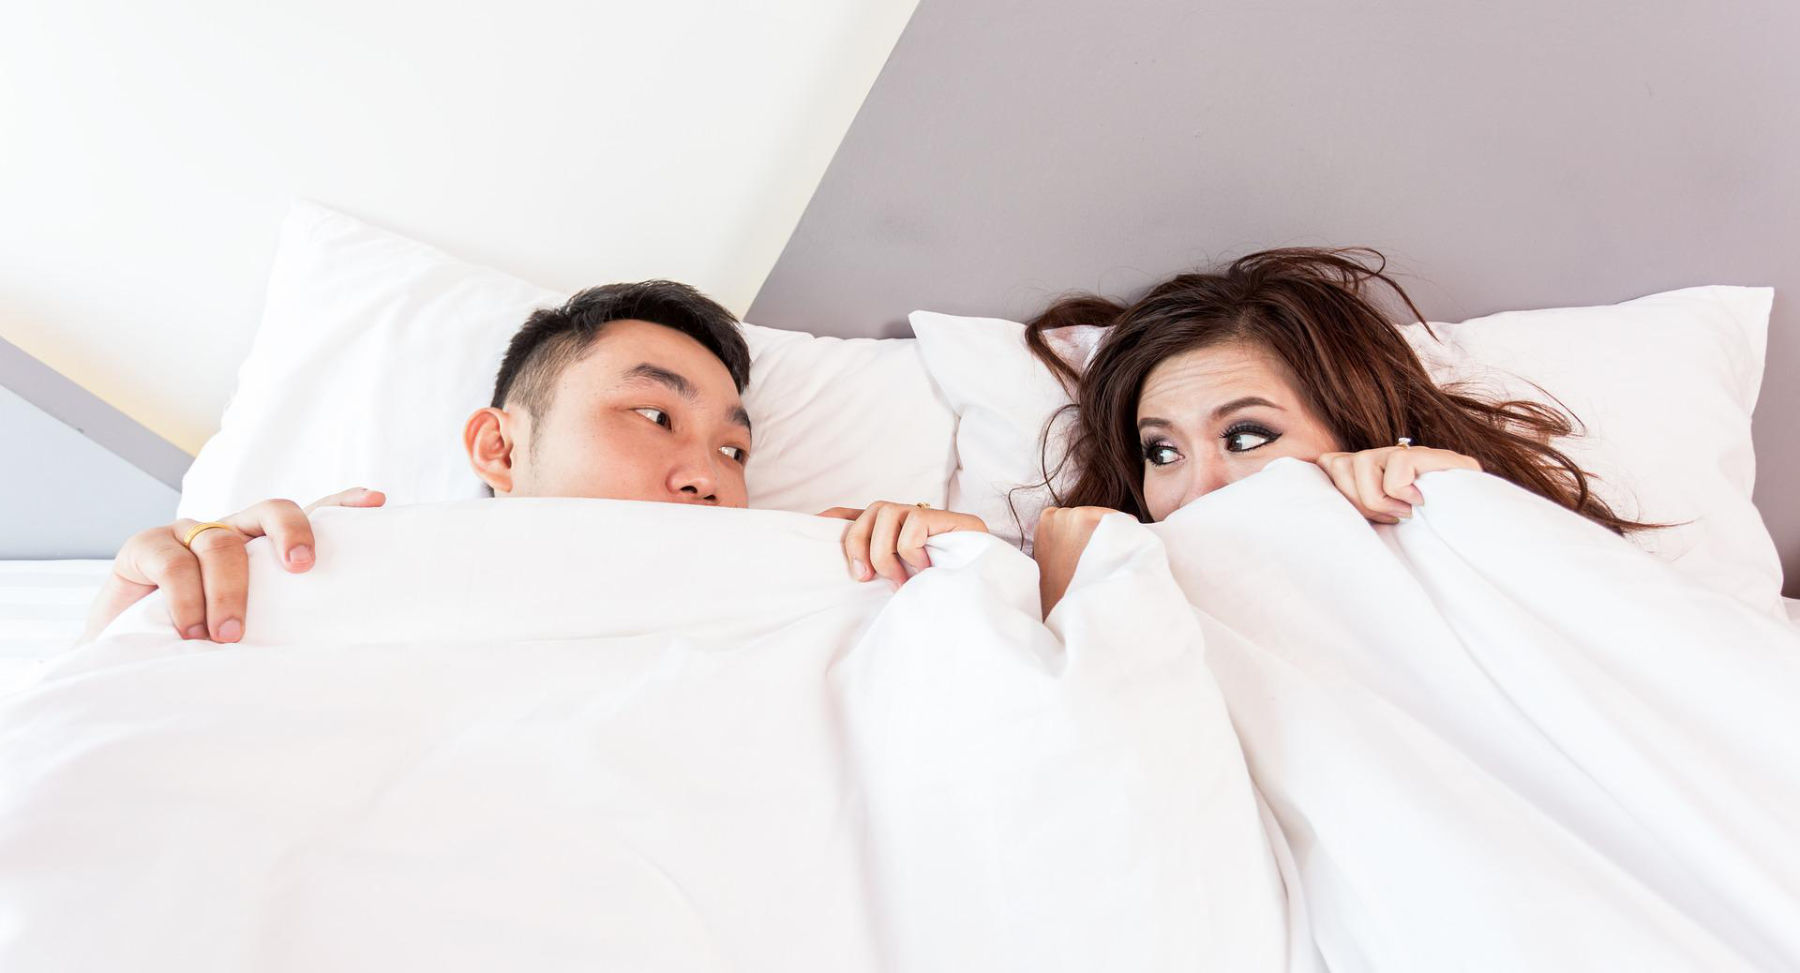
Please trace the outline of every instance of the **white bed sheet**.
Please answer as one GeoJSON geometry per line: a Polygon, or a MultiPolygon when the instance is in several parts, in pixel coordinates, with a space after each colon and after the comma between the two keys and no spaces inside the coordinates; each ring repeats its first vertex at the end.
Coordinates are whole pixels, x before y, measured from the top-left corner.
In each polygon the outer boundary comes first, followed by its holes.
{"type": "Polygon", "coordinates": [[[110,560],[0,560],[0,695],[35,680],[42,661],[70,646],[80,635],[89,605],[109,572],[110,560]]]}

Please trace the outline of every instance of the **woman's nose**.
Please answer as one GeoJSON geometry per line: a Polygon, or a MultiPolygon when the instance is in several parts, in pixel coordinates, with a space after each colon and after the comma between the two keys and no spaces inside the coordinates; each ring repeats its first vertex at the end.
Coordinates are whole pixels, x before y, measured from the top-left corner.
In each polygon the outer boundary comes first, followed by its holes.
{"type": "Polygon", "coordinates": [[[1222,457],[1209,456],[1200,459],[1190,465],[1191,477],[1187,485],[1187,491],[1180,502],[1184,505],[1220,488],[1231,482],[1230,472],[1222,457]]]}

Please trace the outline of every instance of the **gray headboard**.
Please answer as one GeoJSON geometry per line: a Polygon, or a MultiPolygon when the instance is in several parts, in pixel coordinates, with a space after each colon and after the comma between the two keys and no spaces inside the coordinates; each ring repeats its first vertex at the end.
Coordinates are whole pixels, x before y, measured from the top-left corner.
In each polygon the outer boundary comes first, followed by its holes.
{"type": "Polygon", "coordinates": [[[1800,3],[1519,0],[1506,4],[1426,0],[1222,2],[1218,0],[922,0],[748,318],[827,333],[903,333],[905,313],[915,308],[1018,317],[1068,288],[1130,293],[1160,276],[1270,245],[1373,245],[1388,253],[1429,316],[1452,320],[1509,308],[1605,303],[1700,283],[1772,284],[1778,288],[1765,387],[1757,415],[1758,501],[1783,553],[1790,595],[1800,595],[1800,389],[1800,146],[1800,3]]]}
{"type": "Polygon", "coordinates": [[[182,476],[192,457],[12,344],[0,340],[0,455],[23,458],[0,483],[0,559],[111,558],[125,539],[136,532],[174,519],[182,476]]]}

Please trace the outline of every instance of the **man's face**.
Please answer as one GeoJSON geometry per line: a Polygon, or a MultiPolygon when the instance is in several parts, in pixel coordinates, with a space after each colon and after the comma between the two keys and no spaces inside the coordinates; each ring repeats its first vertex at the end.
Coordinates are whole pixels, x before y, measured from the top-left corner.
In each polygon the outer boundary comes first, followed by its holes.
{"type": "Polygon", "coordinates": [[[747,506],[745,467],[751,444],[750,424],[732,378],[724,364],[695,339],[670,328],[640,320],[610,322],[582,357],[565,368],[555,382],[548,408],[535,418],[515,404],[507,407],[514,423],[509,496],[576,497],[693,503],[742,508],[747,506]]]}

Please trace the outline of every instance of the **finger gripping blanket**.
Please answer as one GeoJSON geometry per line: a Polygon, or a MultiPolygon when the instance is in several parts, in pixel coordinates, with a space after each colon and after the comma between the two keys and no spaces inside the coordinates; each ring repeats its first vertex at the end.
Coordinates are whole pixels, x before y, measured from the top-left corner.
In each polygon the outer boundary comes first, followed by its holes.
{"type": "Polygon", "coordinates": [[[844,523],[785,514],[604,501],[507,500],[318,515],[316,569],[293,577],[254,543],[247,638],[235,647],[179,641],[155,598],[134,608],[95,643],[72,651],[38,687],[0,701],[0,970],[602,970],[1281,969],[1288,953],[1284,894],[1240,751],[1200,645],[1200,630],[1148,531],[1113,531],[1089,553],[1088,582],[1147,594],[1135,608],[1109,597],[1071,606],[1060,638],[1037,619],[1035,565],[1000,542],[973,534],[933,541],[934,566],[898,591],[850,581],[838,544],[844,523]]]}

